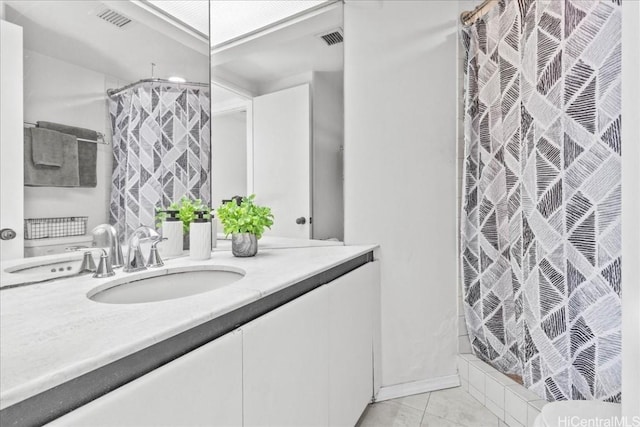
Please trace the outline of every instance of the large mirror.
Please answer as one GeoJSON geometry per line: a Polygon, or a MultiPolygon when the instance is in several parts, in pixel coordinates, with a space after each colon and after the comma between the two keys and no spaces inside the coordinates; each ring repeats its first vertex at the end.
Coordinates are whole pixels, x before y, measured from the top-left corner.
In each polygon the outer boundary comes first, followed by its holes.
{"type": "MultiPolygon", "coordinates": [[[[92,132],[93,136],[78,135],[77,181],[24,182],[18,167],[25,159],[9,157],[3,149],[2,169],[15,179],[2,179],[2,194],[11,195],[11,203],[2,202],[2,218],[9,218],[13,206],[24,206],[24,215],[12,227],[22,232],[21,220],[33,219],[36,223],[24,228],[24,255],[29,256],[59,253],[69,246],[90,244],[89,230],[101,223],[117,223],[124,235],[140,224],[153,225],[155,209],[185,194],[203,199],[214,208],[231,196],[257,194],[258,202],[272,207],[277,218],[269,236],[343,240],[343,63],[342,2],[333,0],[241,1],[103,1],[91,0],[46,1],[0,0],[0,18],[21,28],[23,70],[11,78],[23,87],[20,119],[25,129],[44,126],[46,122],[92,132]],[[75,231],[76,222],[47,224],[38,222],[44,218],[84,218],[82,233],[75,231]],[[71,236],[57,237],[58,229],[72,227],[71,236]],[[166,83],[171,77],[185,83],[166,83]]],[[[19,144],[23,139],[18,130],[11,141],[19,144]]]]}
{"type": "MultiPolygon", "coordinates": [[[[37,222],[25,230],[25,254],[29,256],[53,253],[75,244],[86,245],[92,228],[101,223],[118,222],[123,232],[140,224],[153,225],[154,207],[186,194],[210,201],[210,131],[208,1],[36,1],[8,0],[0,2],[2,19],[23,29],[23,76],[12,77],[23,86],[23,119],[25,128],[44,127],[46,122],[94,132],[93,137],[78,135],[76,169],[67,175],[66,166],[55,166],[59,153],[30,153],[45,156],[43,162],[54,162],[43,171],[25,170],[25,183],[19,175],[13,182],[3,182],[3,190],[15,194],[15,204],[24,203],[24,218],[86,218],[84,236],[56,237],[56,228],[79,225],[71,222],[51,225],[37,222]],[[113,187],[119,188],[120,193],[113,195],[113,187]],[[93,144],[82,140],[96,140],[93,144]]],[[[2,158],[2,169],[10,168],[24,159],[2,158]]],[[[32,168],[35,157],[29,161],[25,157],[25,169],[32,168]]],[[[31,133],[38,139],[43,132],[34,129],[31,133]]]]}
{"type": "Polygon", "coordinates": [[[215,205],[234,196],[256,194],[257,202],[270,206],[275,214],[275,223],[267,235],[287,237],[343,240],[343,187],[342,154],[344,136],[343,115],[343,6],[341,1],[267,1],[215,0],[210,2],[211,81],[212,89],[212,200],[215,205]]]}

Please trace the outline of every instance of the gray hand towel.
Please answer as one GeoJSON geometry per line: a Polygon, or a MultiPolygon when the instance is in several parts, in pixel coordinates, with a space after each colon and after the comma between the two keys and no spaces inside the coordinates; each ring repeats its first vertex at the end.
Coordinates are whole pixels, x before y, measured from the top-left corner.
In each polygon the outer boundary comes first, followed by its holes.
{"type": "Polygon", "coordinates": [[[63,162],[60,167],[36,166],[33,161],[32,146],[32,131],[36,128],[24,128],[24,185],[29,186],[68,187],[79,187],[78,160],[78,147],[76,137],[71,135],[62,134],[62,144],[63,162]]]}
{"type": "MultiPolygon", "coordinates": [[[[78,141],[79,183],[79,187],[96,187],[97,183],[97,175],[96,171],[97,159],[97,143],[78,141]]],[[[97,141],[99,133],[93,130],[45,121],[38,121],[36,127],[54,130],[66,134],[74,135],[78,138],[97,141]]]]}
{"type": "Polygon", "coordinates": [[[46,166],[60,168],[63,163],[63,134],[52,130],[34,128],[31,129],[32,145],[32,159],[35,166],[46,166]]]}

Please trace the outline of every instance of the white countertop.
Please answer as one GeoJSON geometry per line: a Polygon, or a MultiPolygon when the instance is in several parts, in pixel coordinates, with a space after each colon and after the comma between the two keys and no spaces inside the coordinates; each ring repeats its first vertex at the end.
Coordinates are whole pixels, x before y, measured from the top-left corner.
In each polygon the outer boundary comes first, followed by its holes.
{"type": "Polygon", "coordinates": [[[0,410],[6,407],[203,323],[373,250],[376,246],[343,246],[341,242],[289,241],[296,248],[287,248],[286,240],[261,239],[258,256],[250,258],[236,258],[221,246],[208,261],[192,261],[184,257],[166,261],[164,268],[124,274],[119,268],[115,276],[104,279],[94,279],[89,275],[39,283],[7,289],[0,291],[0,410]],[[171,269],[196,270],[201,266],[213,265],[244,271],[246,275],[239,281],[220,289],[183,298],[143,304],[103,304],[88,299],[86,295],[95,288],[123,278],[137,279],[171,269]]]}
{"type": "MultiPolygon", "coordinates": [[[[57,254],[6,261],[2,261],[0,268],[0,288],[10,287],[24,283],[35,283],[52,279],[51,272],[35,273],[16,273],[11,274],[7,272],[33,267],[63,262],[78,263],[73,267],[78,269],[83,256],[83,251],[92,250],[94,261],[98,266],[100,252],[95,248],[88,248],[73,252],[66,252],[57,254]]],[[[259,241],[259,249],[283,249],[325,246],[344,246],[344,242],[328,240],[309,240],[269,236],[264,236],[259,241]]],[[[231,251],[231,240],[225,238],[224,234],[218,234],[217,246],[212,252],[231,251]]],[[[57,277],[71,276],[75,273],[65,271],[57,275],[57,277]]],[[[149,244],[143,244],[143,253],[149,253],[149,244]]],[[[181,257],[188,257],[189,252],[185,250],[181,257]]],[[[162,256],[162,242],[159,247],[161,256],[162,256]]],[[[126,247],[123,247],[123,253],[126,257],[126,247]]],[[[163,256],[164,261],[173,259],[163,256]]],[[[57,240],[55,239],[40,239],[44,240],[57,240]]]]}

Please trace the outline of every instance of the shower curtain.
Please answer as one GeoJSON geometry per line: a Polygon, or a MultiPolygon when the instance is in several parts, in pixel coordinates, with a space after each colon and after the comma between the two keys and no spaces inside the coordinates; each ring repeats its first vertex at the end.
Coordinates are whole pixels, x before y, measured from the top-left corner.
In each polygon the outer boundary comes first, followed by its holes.
{"type": "Polygon", "coordinates": [[[621,101],[621,1],[601,0],[502,0],[481,20],[461,33],[465,50],[465,150],[461,223],[461,261],[465,315],[474,354],[503,371],[522,375],[524,385],[546,400],[585,399],[620,401],[621,397],[621,101]]]}
{"type": "Polygon", "coordinates": [[[208,89],[189,89],[170,84],[158,83],[143,83],[109,98],[109,109],[113,134],[113,165],[110,207],[110,221],[125,238],[140,225],[155,226],[156,207],[165,207],[185,195],[193,199],[200,198],[206,204],[210,204],[210,106],[208,89]]]}

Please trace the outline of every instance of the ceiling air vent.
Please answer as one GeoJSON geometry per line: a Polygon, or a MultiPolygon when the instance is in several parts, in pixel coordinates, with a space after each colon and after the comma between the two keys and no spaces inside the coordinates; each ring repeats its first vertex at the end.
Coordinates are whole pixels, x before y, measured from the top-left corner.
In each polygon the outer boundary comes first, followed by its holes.
{"type": "Polygon", "coordinates": [[[343,30],[340,28],[338,28],[317,36],[323,39],[328,46],[330,46],[344,42],[343,34],[343,30]]]}
{"type": "Polygon", "coordinates": [[[132,21],[125,16],[111,9],[107,9],[100,12],[97,16],[107,22],[120,28],[124,27],[126,25],[132,21]]]}

